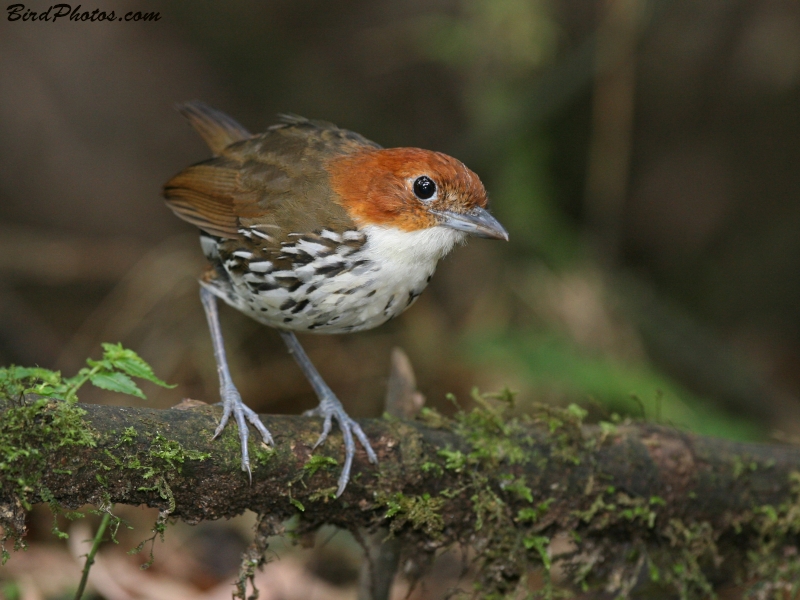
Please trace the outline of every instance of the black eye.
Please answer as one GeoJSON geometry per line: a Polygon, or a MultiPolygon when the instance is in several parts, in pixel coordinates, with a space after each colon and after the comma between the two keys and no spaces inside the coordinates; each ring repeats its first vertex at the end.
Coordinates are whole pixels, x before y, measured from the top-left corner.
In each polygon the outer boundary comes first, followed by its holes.
{"type": "Polygon", "coordinates": [[[422,200],[429,200],[436,192],[436,183],[427,176],[420,176],[414,181],[413,188],[415,195],[422,200]]]}

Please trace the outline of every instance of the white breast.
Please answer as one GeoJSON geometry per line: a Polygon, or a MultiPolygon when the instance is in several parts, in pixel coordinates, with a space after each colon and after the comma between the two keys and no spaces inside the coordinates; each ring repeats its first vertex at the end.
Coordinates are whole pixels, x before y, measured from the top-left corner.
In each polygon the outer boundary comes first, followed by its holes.
{"type": "MultiPolygon", "coordinates": [[[[411,232],[376,226],[367,226],[360,231],[366,238],[366,243],[356,251],[341,245],[337,251],[294,266],[291,270],[264,272],[265,266],[260,265],[244,275],[229,274],[236,294],[218,294],[221,298],[261,322],[277,328],[324,333],[340,333],[373,328],[398,315],[411,305],[427,285],[439,260],[467,236],[463,233],[442,226],[411,232]],[[275,281],[285,282],[289,278],[297,283],[291,286],[283,285],[268,290],[275,281]],[[261,291],[253,292],[254,282],[266,283],[261,291]]],[[[284,252],[291,255],[294,247],[285,247],[284,252]]],[[[307,253],[314,250],[306,247],[302,250],[307,253]]],[[[324,231],[324,235],[339,235],[324,231]]]]}

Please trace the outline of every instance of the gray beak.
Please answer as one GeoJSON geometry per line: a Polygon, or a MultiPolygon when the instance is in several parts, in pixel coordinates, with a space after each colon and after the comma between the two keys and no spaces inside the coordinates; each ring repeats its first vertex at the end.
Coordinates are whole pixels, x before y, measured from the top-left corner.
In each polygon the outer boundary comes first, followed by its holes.
{"type": "Polygon", "coordinates": [[[458,213],[450,211],[431,211],[442,219],[440,225],[464,232],[472,236],[508,241],[509,237],[507,232],[501,224],[486,210],[477,206],[468,213],[458,213]]]}

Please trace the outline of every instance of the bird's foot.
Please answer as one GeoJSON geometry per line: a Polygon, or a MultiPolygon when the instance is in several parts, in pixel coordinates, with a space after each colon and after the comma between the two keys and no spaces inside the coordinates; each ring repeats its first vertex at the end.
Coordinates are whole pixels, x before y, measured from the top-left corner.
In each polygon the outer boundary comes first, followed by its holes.
{"type": "Polygon", "coordinates": [[[378,462],[377,457],[360,425],[347,414],[338,399],[334,397],[323,398],[316,408],[305,412],[303,416],[318,416],[324,418],[323,431],[314,446],[315,448],[322,444],[327,438],[332,426],[332,420],[336,419],[343,434],[345,449],[345,462],[338,481],[336,497],[341,496],[349,480],[351,468],[355,452],[355,444],[353,436],[357,438],[366,451],[369,461],[374,464],[378,462]]]}
{"type": "Polygon", "coordinates": [[[245,405],[235,385],[231,384],[224,387],[220,390],[223,406],[223,415],[215,431],[213,440],[219,436],[228,422],[229,418],[233,416],[237,424],[241,447],[241,459],[242,471],[246,471],[252,483],[248,446],[249,431],[247,424],[248,420],[257,430],[266,444],[274,445],[271,434],[254,411],[245,405]]]}

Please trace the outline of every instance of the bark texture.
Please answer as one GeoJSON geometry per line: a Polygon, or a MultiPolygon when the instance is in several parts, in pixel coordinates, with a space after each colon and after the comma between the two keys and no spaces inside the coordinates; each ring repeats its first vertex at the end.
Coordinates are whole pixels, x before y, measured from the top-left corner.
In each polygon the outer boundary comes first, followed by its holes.
{"type": "Polygon", "coordinates": [[[580,412],[545,409],[529,420],[507,419],[489,403],[452,421],[424,410],[422,420],[369,419],[360,421],[379,458],[379,466],[370,465],[361,448],[356,457],[353,477],[341,499],[333,499],[342,452],[341,437],[336,431],[322,447],[311,451],[320,431],[320,420],[294,416],[262,416],[277,442],[274,450],[251,443],[252,481],[240,470],[238,436],[230,425],[217,441],[211,438],[221,410],[201,403],[164,410],[74,404],[32,398],[0,404],[0,441],[4,454],[0,468],[0,518],[7,534],[23,534],[22,519],[26,506],[44,501],[71,508],[114,503],[155,506],[190,523],[238,515],[248,508],[275,521],[300,513],[305,527],[328,523],[350,528],[386,525],[418,549],[432,550],[452,542],[466,542],[485,549],[486,584],[519,578],[528,562],[550,568],[550,560],[561,559],[561,578],[586,585],[616,576],[619,585],[639,586],[646,571],[652,581],[699,593],[716,577],[765,578],[775,582],[797,567],[797,534],[800,529],[798,475],[800,448],[785,446],[740,443],[702,437],[651,424],[582,425],[580,412]],[[673,574],[663,553],[671,553],[684,574],[673,574]],[[757,564],[748,564],[748,552],[762,555],[757,564]],[[588,572],[580,572],[580,564],[593,566],[588,572]]]}

